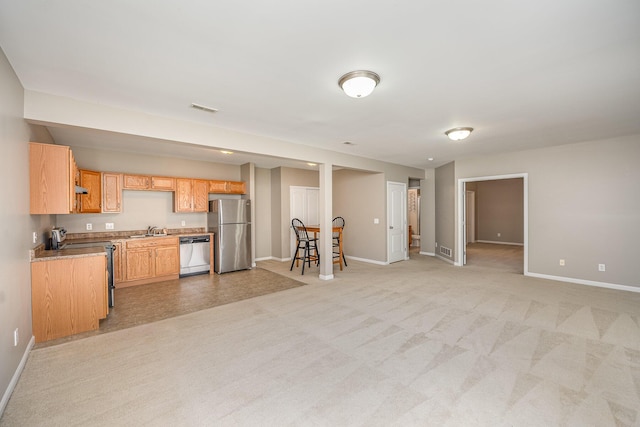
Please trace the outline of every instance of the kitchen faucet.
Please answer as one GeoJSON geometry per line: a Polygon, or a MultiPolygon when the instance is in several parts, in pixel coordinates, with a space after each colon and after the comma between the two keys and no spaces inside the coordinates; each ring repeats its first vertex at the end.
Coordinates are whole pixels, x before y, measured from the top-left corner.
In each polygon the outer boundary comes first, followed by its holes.
{"type": "Polygon", "coordinates": [[[153,235],[155,234],[155,230],[157,230],[157,227],[155,226],[149,226],[147,230],[147,235],[153,235]]]}

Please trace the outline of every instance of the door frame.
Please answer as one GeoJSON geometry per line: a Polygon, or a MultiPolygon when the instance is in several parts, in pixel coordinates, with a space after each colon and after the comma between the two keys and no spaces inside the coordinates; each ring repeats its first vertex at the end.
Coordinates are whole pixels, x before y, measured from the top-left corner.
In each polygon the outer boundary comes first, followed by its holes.
{"type": "MultiPolygon", "coordinates": [[[[465,229],[465,245],[469,243],[475,243],[476,239],[475,238],[476,223],[475,216],[475,191],[469,190],[465,190],[465,222],[466,220],[465,229]],[[467,231],[471,231],[471,236],[468,235],[467,231]]],[[[466,257],[463,263],[466,264],[466,257]]]]}
{"type": "Polygon", "coordinates": [[[466,263],[466,247],[465,243],[466,235],[466,226],[465,222],[466,214],[465,202],[466,194],[466,183],[469,182],[499,180],[518,178],[523,178],[523,237],[524,247],[523,274],[528,276],[528,231],[529,227],[528,220],[528,173],[517,173],[515,174],[499,175],[458,179],[458,194],[457,201],[458,205],[457,218],[457,246],[456,251],[457,259],[454,263],[455,266],[464,266],[466,263]]]}
{"type": "Polygon", "coordinates": [[[407,183],[387,181],[387,216],[386,221],[387,259],[387,264],[409,259],[407,245],[408,241],[407,237],[408,229],[407,220],[408,222],[407,213],[407,183]],[[391,187],[393,186],[397,186],[401,187],[401,191],[404,199],[399,201],[399,206],[396,207],[400,209],[400,216],[402,219],[401,233],[402,237],[403,255],[402,259],[391,261],[391,228],[390,220],[391,216],[390,213],[392,208],[391,187]]]}

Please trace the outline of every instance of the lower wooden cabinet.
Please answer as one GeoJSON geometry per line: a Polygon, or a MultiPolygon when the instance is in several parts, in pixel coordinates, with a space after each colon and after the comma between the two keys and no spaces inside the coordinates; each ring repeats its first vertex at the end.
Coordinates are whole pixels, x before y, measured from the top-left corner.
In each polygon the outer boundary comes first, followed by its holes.
{"type": "Polygon", "coordinates": [[[32,300],[32,323],[33,333],[36,342],[41,342],[92,330],[99,329],[99,319],[105,318],[108,313],[108,274],[105,254],[92,256],[63,258],[31,262],[32,300]]]}
{"type": "Polygon", "coordinates": [[[178,278],[180,266],[179,261],[179,241],[178,237],[151,237],[149,238],[134,240],[127,240],[122,247],[122,252],[121,256],[124,266],[124,276],[118,287],[124,287],[178,278]]]}

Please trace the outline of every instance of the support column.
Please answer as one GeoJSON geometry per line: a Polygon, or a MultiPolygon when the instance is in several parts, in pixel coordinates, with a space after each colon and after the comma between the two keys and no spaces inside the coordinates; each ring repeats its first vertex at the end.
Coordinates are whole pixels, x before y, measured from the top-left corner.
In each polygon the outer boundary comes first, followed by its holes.
{"type": "Polygon", "coordinates": [[[320,189],[319,212],[320,238],[319,243],[320,261],[320,269],[319,278],[323,280],[330,280],[334,278],[333,272],[332,223],[332,164],[325,163],[319,165],[319,185],[320,189]]]}

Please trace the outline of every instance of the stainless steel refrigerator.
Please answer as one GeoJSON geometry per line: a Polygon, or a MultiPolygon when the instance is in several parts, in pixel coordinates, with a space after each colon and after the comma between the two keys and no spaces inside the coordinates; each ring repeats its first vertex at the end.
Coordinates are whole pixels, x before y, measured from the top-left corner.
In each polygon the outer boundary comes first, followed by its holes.
{"type": "Polygon", "coordinates": [[[252,265],[251,252],[251,200],[219,199],[209,201],[208,226],[208,232],[214,233],[214,271],[219,274],[239,270],[250,269],[252,265]]]}

